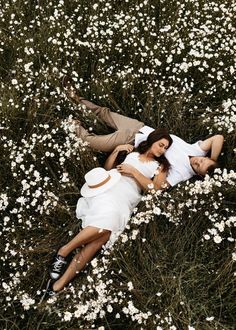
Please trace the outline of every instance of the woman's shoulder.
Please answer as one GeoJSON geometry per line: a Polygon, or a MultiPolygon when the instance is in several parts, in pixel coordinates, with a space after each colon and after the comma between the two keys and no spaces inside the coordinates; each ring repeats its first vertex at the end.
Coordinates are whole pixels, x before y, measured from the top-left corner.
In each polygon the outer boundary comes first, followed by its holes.
{"type": "Polygon", "coordinates": [[[128,158],[138,158],[140,154],[138,152],[134,151],[130,153],[125,157],[128,158]]]}
{"type": "Polygon", "coordinates": [[[126,160],[137,160],[139,163],[144,164],[147,166],[158,166],[161,164],[156,160],[155,159],[146,161],[142,160],[142,156],[139,152],[135,151],[130,153],[129,153],[126,158],[126,160]]]}
{"type": "Polygon", "coordinates": [[[136,164],[139,160],[139,156],[140,154],[138,152],[134,151],[128,154],[127,155],[124,161],[125,162],[132,164],[136,164]]]}
{"type": "Polygon", "coordinates": [[[140,154],[138,151],[132,151],[134,152],[130,153],[131,154],[134,156],[138,157],[140,154]]]}

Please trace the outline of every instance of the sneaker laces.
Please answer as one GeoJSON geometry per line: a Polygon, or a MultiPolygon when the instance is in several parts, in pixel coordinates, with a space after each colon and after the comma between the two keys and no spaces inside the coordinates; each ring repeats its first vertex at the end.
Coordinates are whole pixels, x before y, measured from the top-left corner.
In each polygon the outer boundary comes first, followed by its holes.
{"type": "Polygon", "coordinates": [[[52,279],[49,279],[46,286],[46,289],[45,289],[43,294],[39,302],[40,305],[43,302],[47,296],[50,297],[54,296],[55,294],[56,296],[56,292],[54,290],[53,292],[52,286],[53,284],[52,279]]]}
{"type": "Polygon", "coordinates": [[[56,272],[60,272],[62,268],[66,262],[65,260],[61,259],[58,258],[53,264],[53,271],[56,272]]]}

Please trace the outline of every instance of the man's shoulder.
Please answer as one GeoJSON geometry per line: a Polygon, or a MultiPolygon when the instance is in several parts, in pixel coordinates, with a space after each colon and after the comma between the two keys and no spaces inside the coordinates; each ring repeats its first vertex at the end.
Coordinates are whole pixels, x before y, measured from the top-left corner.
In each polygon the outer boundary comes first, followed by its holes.
{"type": "Polygon", "coordinates": [[[182,139],[175,135],[171,134],[170,135],[173,141],[171,145],[167,150],[165,154],[167,157],[172,156],[177,156],[176,152],[178,155],[186,153],[185,152],[185,151],[187,143],[182,139]]]}
{"type": "Polygon", "coordinates": [[[182,167],[175,166],[171,166],[171,167],[168,174],[167,173],[166,181],[172,186],[174,186],[181,182],[183,182],[190,179],[190,178],[194,176],[194,173],[192,169],[186,164],[182,165],[182,167]]]}
{"type": "Polygon", "coordinates": [[[173,142],[182,143],[187,143],[187,142],[178,136],[173,134],[170,134],[171,138],[172,138],[173,142]]]}

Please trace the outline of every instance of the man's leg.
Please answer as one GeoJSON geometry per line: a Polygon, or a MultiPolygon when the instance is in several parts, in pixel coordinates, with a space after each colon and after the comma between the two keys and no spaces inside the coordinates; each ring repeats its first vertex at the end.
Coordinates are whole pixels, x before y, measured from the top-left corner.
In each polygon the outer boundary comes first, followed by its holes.
{"type": "Polygon", "coordinates": [[[80,98],[78,102],[84,105],[89,109],[93,111],[99,118],[109,126],[116,130],[123,130],[128,129],[135,132],[136,134],[144,125],[145,124],[135,119],[124,116],[118,113],[112,112],[109,108],[105,107],[102,107],[91,102],[83,98],[80,98]]]}
{"type": "Polygon", "coordinates": [[[81,138],[84,141],[88,142],[91,148],[98,151],[108,152],[112,152],[118,145],[125,144],[132,144],[134,140],[135,134],[136,132],[133,131],[129,129],[124,129],[118,130],[113,133],[105,135],[98,135],[88,132],[85,128],[80,125],[77,125],[75,131],[77,136],[81,138]]]}
{"type": "Polygon", "coordinates": [[[64,82],[64,89],[66,94],[73,102],[82,104],[87,108],[91,110],[104,122],[109,126],[116,130],[114,133],[106,135],[100,136],[90,133],[80,125],[77,125],[76,134],[83,140],[88,142],[93,149],[106,152],[110,152],[114,150],[115,147],[121,144],[132,143],[134,142],[135,135],[144,125],[143,123],[135,119],[129,118],[125,116],[113,112],[108,108],[97,105],[92,102],[87,100],[79,95],[77,91],[67,78],[64,82]]]}
{"type": "Polygon", "coordinates": [[[97,116],[109,126],[116,130],[121,130],[126,129],[133,130],[136,134],[140,128],[144,126],[144,124],[135,119],[129,118],[125,116],[113,112],[108,108],[99,106],[88,100],[78,94],[78,90],[74,87],[73,83],[69,77],[64,76],[62,81],[64,90],[65,93],[70,100],[75,103],[85,105],[86,108],[91,110],[96,113],[97,116]]]}
{"type": "Polygon", "coordinates": [[[87,141],[92,149],[105,152],[113,152],[114,148],[121,144],[133,144],[135,138],[135,134],[145,125],[143,123],[135,119],[130,118],[117,113],[113,112],[107,107],[101,107],[87,100],[80,98],[79,102],[84,105],[89,109],[93,111],[99,118],[109,126],[116,130],[115,132],[110,134],[104,135],[96,135],[87,131],[85,128],[80,125],[76,125],[76,133],[82,140],[87,141]]]}

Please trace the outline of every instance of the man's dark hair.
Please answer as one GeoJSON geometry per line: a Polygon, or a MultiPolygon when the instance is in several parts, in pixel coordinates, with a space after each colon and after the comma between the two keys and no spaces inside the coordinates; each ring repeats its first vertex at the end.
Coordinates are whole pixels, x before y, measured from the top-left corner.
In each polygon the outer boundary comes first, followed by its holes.
{"type": "Polygon", "coordinates": [[[219,165],[217,161],[214,161],[214,164],[212,164],[208,167],[207,172],[208,175],[211,176],[214,174],[215,169],[219,167],[219,165]]]}

